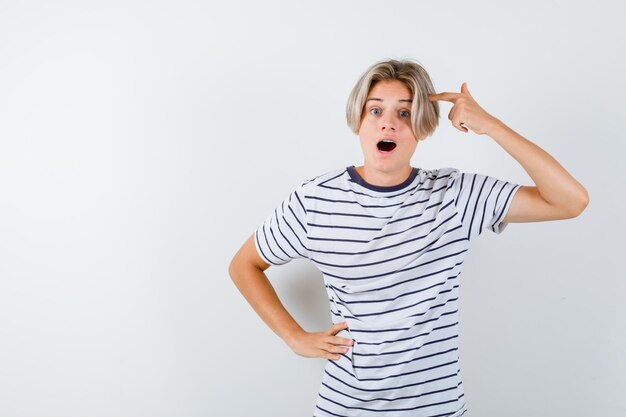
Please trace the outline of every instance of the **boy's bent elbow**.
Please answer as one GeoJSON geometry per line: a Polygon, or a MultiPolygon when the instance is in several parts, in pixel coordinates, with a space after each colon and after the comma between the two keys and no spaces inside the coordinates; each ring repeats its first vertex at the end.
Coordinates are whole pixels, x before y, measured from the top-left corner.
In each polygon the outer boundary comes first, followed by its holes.
{"type": "Polygon", "coordinates": [[[228,270],[230,277],[234,280],[239,276],[247,269],[257,269],[264,272],[270,265],[261,258],[257,252],[254,242],[254,237],[252,234],[238,251],[232,259],[229,265],[228,270]]]}
{"type": "Polygon", "coordinates": [[[238,266],[237,258],[236,256],[231,259],[228,269],[228,273],[232,280],[234,280],[236,275],[236,273],[238,266]]]}
{"type": "Polygon", "coordinates": [[[577,206],[576,204],[576,206],[572,213],[571,217],[578,217],[585,210],[589,203],[589,197],[587,193],[584,199],[583,197],[577,206]]]}

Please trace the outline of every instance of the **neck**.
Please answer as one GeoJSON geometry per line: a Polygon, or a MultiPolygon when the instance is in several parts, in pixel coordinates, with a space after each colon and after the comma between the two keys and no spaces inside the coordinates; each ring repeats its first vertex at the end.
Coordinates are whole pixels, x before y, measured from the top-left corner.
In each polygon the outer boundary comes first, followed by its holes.
{"type": "Polygon", "coordinates": [[[394,186],[403,183],[410,175],[413,169],[410,165],[394,170],[381,170],[365,165],[354,168],[359,175],[364,179],[363,180],[372,185],[379,186],[394,186]]]}

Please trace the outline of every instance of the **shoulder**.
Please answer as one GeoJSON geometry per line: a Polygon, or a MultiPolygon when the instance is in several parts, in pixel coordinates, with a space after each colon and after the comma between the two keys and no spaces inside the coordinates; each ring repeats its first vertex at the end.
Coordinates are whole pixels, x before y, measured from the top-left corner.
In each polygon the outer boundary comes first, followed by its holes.
{"type": "Polygon", "coordinates": [[[422,174],[426,179],[433,180],[440,180],[448,178],[452,180],[461,175],[462,173],[458,168],[452,167],[442,167],[444,168],[426,169],[421,169],[422,174]]]}
{"type": "Polygon", "coordinates": [[[475,181],[488,179],[493,178],[485,174],[482,174],[478,172],[470,171],[464,171],[458,168],[454,167],[446,167],[444,168],[440,168],[436,170],[432,170],[434,173],[434,178],[440,179],[447,178],[451,181],[463,183],[469,181],[475,181]]]}
{"type": "Polygon", "coordinates": [[[314,194],[318,190],[320,185],[342,177],[347,175],[347,168],[342,168],[329,171],[325,172],[316,176],[310,177],[300,181],[297,187],[298,190],[304,194],[314,194]]]}

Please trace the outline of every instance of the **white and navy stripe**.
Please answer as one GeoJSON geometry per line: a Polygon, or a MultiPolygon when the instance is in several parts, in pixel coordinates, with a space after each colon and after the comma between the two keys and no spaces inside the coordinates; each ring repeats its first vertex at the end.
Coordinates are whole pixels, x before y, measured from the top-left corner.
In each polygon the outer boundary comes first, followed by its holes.
{"type": "Polygon", "coordinates": [[[355,339],[355,345],[338,360],[327,360],[313,416],[398,416],[459,417],[467,411],[461,377],[458,350],[458,319],[459,277],[465,255],[472,239],[487,229],[500,234],[507,226],[502,222],[516,190],[522,186],[480,174],[464,173],[454,168],[427,170],[415,168],[402,184],[386,187],[367,184],[352,166],[302,182],[255,231],[255,244],[260,255],[268,264],[279,265],[297,258],[309,258],[322,272],[334,323],[346,321],[349,328],[337,335],[355,339]]]}

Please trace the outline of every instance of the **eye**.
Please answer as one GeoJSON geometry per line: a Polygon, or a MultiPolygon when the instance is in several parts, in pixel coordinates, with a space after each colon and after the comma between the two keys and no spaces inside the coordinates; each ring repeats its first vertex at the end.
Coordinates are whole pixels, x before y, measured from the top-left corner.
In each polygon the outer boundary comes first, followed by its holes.
{"type": "Polygon", "coordinates": [[[409,111],[404,110],[400,111],[400,113],[401,117],[408,117],[410,115],[409,111]]]}
{"type": "Polygon", "coordinates": [[[369,110],[370,114],[379,114],[377,113],[371,113],[375,111],[381,111],[377,108],[373,108],[369,110]]]}

